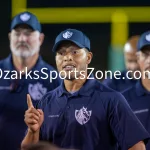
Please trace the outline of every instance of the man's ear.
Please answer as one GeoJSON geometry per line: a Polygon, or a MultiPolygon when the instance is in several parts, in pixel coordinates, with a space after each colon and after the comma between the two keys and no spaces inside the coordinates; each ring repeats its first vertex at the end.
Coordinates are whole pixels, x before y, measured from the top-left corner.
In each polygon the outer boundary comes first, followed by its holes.
{"type": "Polygon", "coordinates": [[[92,52],[88,52],[87,55],[87,64],[90,64],[93,57],[93,53],[92,52]]]}
{"type": "Polygon", "coordinates": [[[40,38],[39,36],[40,40],[40,44],[41,46],[43,42],[45,37],[44,33],[40,33],[40,38]]]}
{"type": "Polygon", "coordinates": [[[136,52],[137,62],[138,62],[140,58],[140,53],[142,52],[138,51],[140,52],[136,52]]]}

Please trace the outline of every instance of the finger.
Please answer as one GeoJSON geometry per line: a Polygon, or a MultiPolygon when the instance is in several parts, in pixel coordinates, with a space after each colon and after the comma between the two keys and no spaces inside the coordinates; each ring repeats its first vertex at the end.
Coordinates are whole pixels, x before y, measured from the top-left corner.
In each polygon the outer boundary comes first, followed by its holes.
{"type": "Polygon", "coordinates": [[[39,117],[40,117],[40,113],[34,108],[29,108],[25,113],[25,115],[32,114],[32,113],[38,116],[39,117]]]}
{"type": "Polygon", "coordinates": [[[33,113],[29,114],[28,113],[25,117],[29,119],[33,119],[37,121],[39,121],[39,116],[38,116],[33,113]]]}
{"type": "Polygon", "coordinates": [[[29,94],[27,94],[27,102],[28,108],[34,108],[34,106],[33,106],[31,98],[29,94]]]}
{"type": "Polygon", "coordinates": [[[28,124],[33,124],[31,125],[35,124],[39,124],[37,123],[39,122],[34,119],[28,118],[29,119],[25,118],[25,122],[28,124]]]}
{"type": "Polygon", "coordinates": [[[43,115],[43,111],[41,109],[37,109],[37,111],[41,114],[39,115],[43,115]]]}

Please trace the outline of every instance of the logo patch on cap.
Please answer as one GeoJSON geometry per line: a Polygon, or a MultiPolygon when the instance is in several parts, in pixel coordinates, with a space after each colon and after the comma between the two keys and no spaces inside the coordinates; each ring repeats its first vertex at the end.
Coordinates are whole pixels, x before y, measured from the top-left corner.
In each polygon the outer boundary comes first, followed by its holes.
{"type": "Polygon", "coordinates": [[[20,19],[23,21],[28,21],[30,19],[30,15],[26,13],[25,13],[21,15],[20,14],[20,19]]]}
{"type": "Polygon", "coordinates": [[[63,38],[67,39],[71,37],[73,34],[73,32],[68,31],[64,33],[63,34],[63,38]]]}
{"type": "Polygon", "coordinates": [[[146,34],[146,38],[145,36],[146,40],[150,42],[150,34],[148,34],[147,36],[146,34]]]}

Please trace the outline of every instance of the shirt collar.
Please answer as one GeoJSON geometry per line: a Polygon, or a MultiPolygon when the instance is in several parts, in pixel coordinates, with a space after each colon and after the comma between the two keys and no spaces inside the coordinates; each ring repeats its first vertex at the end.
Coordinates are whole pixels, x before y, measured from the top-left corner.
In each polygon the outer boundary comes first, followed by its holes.
{"type": "MultiPolygon", "coordinates": [[[[16,70],[13,64],[12,57],[11,53],[4,61],[4,69],[11,70],[9,71],[16,70]]],[[[33,70],[38,70],[42,69],[43,66],[44,68],[44,62],[41,56],[40,55],[36,63],[32,69],[29,70],[35,71],[33,70]]]]}
{"type": "Polygon", "coordinates": [[[128,70],[126,70],[122,72],[122,76],[125,77],[126,82],[131,83],[136,83],[138,79],[133,79],[135,78],[131,79],[129,79],[130,77],[131,78],[131,74],[129,74],[128,73],[129,78],[127,76],[127,74],[128,70]]]}
{"type": "Polygon", "coordinates": [[[4,69],[8,70],[12,71],[10,70],[15,70],[12,59],[12,55],[10,54],[4,61],[4,69]]]}
{"type": "Polygon", "coordinates": [[[150,92],[146,90],[143,86],[141,82],[141,80],[137,81],[137,82],[135,86],[136,86],[136,92],[138,96],[142,96],[146,94],[147,96],[148,94],[149,96],[150,92]]]}
{"type": "Polygon", "coordinates": [[[45,68],[44,62],[41,56],[39,56],[37,62],[36,63],[31,70],[34,71],[34,70],[38,70],[38,71],[42,69],[44,66],[45,68]]]}
{"type": "MultiPolygon", "coordinates": [[[[94,79],[87,79],[83,86],[76,92],[72,95],[76,96],[81,95],[86,96],[90,96],[93,92],[95,88],[95,84],[96,80],[94,79]]],[[[64,82],[63,81],[59,87],[58,93],[58,97],[60,97],[64,95],[65,94],[70,95],[70,93],[66,90],[64,86],[64,82]]]]}

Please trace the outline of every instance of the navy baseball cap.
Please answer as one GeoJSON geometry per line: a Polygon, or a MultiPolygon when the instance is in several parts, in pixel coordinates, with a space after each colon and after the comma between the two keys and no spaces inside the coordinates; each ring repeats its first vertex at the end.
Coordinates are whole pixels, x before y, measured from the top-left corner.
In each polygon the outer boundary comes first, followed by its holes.
{"type": "Polygon", "coordinates": [[[24,24],[26,24],[30,26],[33,30],[37,30],[37,31],[41,32],[41,25],[38,20],[36,16],[35,15],[31,13],[26,11],[27,12],[23,12],[15,16],[12,21],[11,24],[10,30],[14,29],[17,25],[24,24]]]}
{"type": "Polygon", "coordinates": [[[140,37],[138,41],[137,47],[138,51],[142,50],[142,48],[146,46],[150,46],[150,31],[146,31],[148,32],[144,32],[140,37]]]}
{"type": "Polygon", "coordinates": [[[55,52],[56,52],[57,49],[60,44],[64,41],[70,41],[74,43],[80,47],[81,48],[87,48],[90,52],[90,41],[88,37],[82,32],[78,30],[74,29],[67,29],[63,31],[56,37],[54,46],[53,47],[52,51],[55,52]]]}

